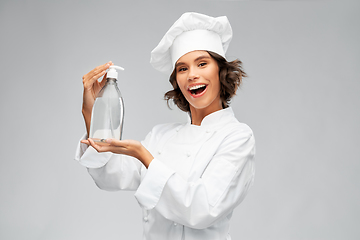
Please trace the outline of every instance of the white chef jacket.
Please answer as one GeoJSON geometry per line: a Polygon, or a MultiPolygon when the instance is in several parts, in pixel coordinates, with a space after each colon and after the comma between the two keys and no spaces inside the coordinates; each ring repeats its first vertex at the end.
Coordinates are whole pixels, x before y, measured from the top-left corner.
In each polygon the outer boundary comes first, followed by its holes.
{"type": "Polygon", "coordinates": [[[155,126],[142,143],[154,157],[147,170],[139,160],[128,156],[109,153],[97,153],[93,148],[83,144],[79,144],[75,158],[83,165],[87,167],[90,174],[99,188],[106,190],[135,190],[135,197],[143,210],[143,216],[144,240],[230,240],[229,224],[234,208],[242,201],[253,182],[255,170],[254,166],[255,140],[251,129],[245,124],[238,122],[234,115],[230,107],[210,114],[204,118],[200,126],[192,125],[190,120],[186,123],[163,124],[155,126]]]}

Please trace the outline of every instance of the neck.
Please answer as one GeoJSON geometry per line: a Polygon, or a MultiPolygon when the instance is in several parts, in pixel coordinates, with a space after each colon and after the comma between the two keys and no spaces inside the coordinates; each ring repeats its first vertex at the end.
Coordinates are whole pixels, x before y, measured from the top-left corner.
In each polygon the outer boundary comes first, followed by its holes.
{"type": "Polygon", "coordinates": [[[194,107],[190,105],[191,120],[191,124],[194,125],[200,126],[202,122],[203,119],[208,115],[219,110],[223,109],[222,106],[222,104],[220,104],[220,106],[210,108],[210,107],[205,108],[201,109],[194,108],[194,107]]]}

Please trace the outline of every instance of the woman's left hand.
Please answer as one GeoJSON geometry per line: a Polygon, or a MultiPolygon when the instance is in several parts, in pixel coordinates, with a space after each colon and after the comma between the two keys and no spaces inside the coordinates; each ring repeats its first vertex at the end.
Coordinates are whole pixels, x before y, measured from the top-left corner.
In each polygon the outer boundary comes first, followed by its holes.
{"type": "Polygon", "coordinates": [[[105,141],[105,145],[104,143],[98,144],[95,142],[90,138],[86,140],[82,140],[81,142],[89,145],[99,152],[112,152],[112,153],[128,155],[136,158],[142,162],[145,166],[147,168],[154,157],[151,154],[139,141],[133,140],[128,140],[106,139],[105,141]]]}

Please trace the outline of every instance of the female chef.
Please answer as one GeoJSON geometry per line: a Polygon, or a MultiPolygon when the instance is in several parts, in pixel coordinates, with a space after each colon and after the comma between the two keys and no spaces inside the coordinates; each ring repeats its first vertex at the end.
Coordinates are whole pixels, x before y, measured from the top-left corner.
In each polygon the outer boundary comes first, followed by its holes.
{"type": "MultiPolygon", "coordinates": [[[[172,100],[181,109],[189,113],[189,121],[185,123],[162,124],[155,126],[143,141],[106,139],[107,145],[98,145],[85,135],[78,148],[76,159],[86,167],[99,188],[107,190],[134,190],[136,199],[143,210],[144,240],[174,240],[178,239],[193,240],[230,240],[229,225],[233,210],[244,198],[253,181],[254,175],[254,164],[255,144],[252,130],[245,124],[239,122],[235,117],[229,102],[239,86],[244,73],[241,68],[239,60],[229,62],[225,60],[225,54],[232,36],[232,29],[226,17],[215,18],[196,13],[184,13],[171,27],[151,54],[151,63],[158,70],[171,73],[170,81],[174,89],[165,94],[167,101],[172,100]]],[[[105,81],[98,82],[97,79],[102,76],[112,63],[110,62],[96,68],[84,76],[83,116],[88,130],[90,125],[91,111],[96,95],[105,81]]]]}

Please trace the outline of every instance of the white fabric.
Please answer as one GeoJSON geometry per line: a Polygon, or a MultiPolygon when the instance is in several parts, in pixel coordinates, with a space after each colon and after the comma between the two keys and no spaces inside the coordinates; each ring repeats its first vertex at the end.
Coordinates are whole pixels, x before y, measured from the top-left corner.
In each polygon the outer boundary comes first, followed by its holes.
{"type": "Polygon", "coordinates": [[[226,16],[217,17],[215,18],[202,14],[191,12],[183,14],[170,28],[163,37],[157,46],[153,50],[151,53],[151,57],[150,62],[155,69],[168,74],[171,73],[174,68],[176,62],[182,55],[195,50],[203,50],[212,51],[219,54],[225,58],[225,54],[232,38],[232,28],[226,16]]]}
{"type": "Polygon", "coordinates": [[[191,52],[195,50],[204,50],[211,51],[217,53],[225,58],[225,53],[222,44],[220,36],[216,33],[212,31],[201,29],[197,29],[195,30],[183,32],[180,36],[176,37],[170,49],[172,64],[174,66],[179,58],[185,54],[191,52]]]}
{"type": "Polygon", "coordinates": [[[191,125],[190,122],[183,124],[165,124],[155,126],[142,143],[150,151],[154,158],[147,170],[137,159],[129,157],[113,154],[103,166],[99,168],[90,167],[104,164],[104,158],[100,157],[99,163],[94,163],[97,154],[88,148],[84,154],[79,145],[76,158],[81,164],[89,167],[89,173],[100,188],[108,190],[117,190],[121,189],[136,190],[135,196],[143,210],[144,240],[196,240],[202,239],[211,240],[231,240],[228,230],[233,210],[244,198],[253,182],[254,170],[255,139],[251,130],[246,124],[237,122],[230,107],[208,115],[203,120],[201,126],[191,125]],[[91,157],[91,163],[86,159],[91,157]]]}

